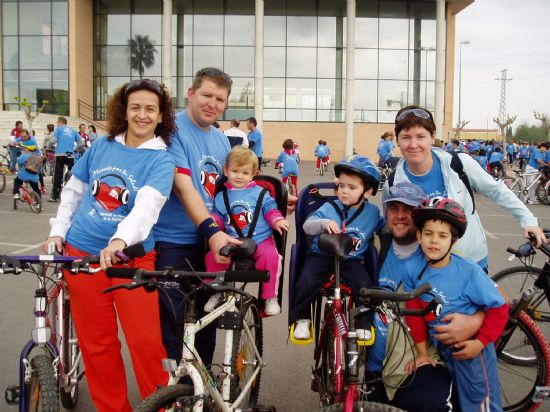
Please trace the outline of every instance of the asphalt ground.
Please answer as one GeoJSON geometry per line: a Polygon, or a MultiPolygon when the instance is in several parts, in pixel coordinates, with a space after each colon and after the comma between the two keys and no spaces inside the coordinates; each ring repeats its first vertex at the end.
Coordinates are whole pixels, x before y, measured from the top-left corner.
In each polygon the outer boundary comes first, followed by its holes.
{"type": "MultiPolygon", "coordinates": [[[[278,411],[312,411],[318,408],[318,395],[310,390],[310,376],[313,354],[313,346],[295,346],[288,341],[287,317],[287,292],[288,266],[284,271],[285,293],[283,300],[283,311],[281,315],[264,320],[264,357],[268,365],[262,372],[260,394],[260,403],[276,406],[278,411]]],[[[30,337],[34,324],[33,313],[35,278],[26,273],[19,276],[4,275],[0,279],[0,328],[2,332],[0,342],[0,387],[2,391],[8,386],[18,382],[18,367],[19,353],[24,344],[30,337]]],[[[0,254],[38,254],[41,242],[46,239],[49,231],[49,219],[55,215],[57,204],[45,202],[42,214],[34,214],[26,204],[20,204],[18,210],[13,210],[12,195],[12,178],[8,178],[6,190],[0,196],[0,254]]],[[[490,272],[494,273],[507,267],[518,265],[517,261],[509,263],[506,246],[520,246],[524,242],[519,225],[514,219],[487,199],[478,195],[476,199],[476,206],[486,230],[490,253],[490,272]]],[[[323,178],[318,175],[312,162],[306,162],[301,164],[298,185],[300,189],[312,182],[331,181],[334,175],[332,165],[323,178]]],[[[127,372],[130,402],[135,405],[140,399],[134,379],[128,354],[123,344],[127,372]]],[[[81,384],[80,398],[75,412],[94,411],[84,378],[81,384]]],[[[541,226],[550,228],[550,206],[540,205],[529,205],[530,209],[537,215],[541,226]]],[[[286,258],[287,266],[290,256],[290,247],[295,241],[295,231],[292,227],[288,237],[286,258]]],[[[0,411],[16,411],[16,406],[8,406],[0,399],[0,411]]],[[[272,162],[263,172],[278,177],[272,162]]],[[[376,196],[371,201],[380,206],[381,196],[376,196]]],[[[540,253],[535,259],[540,266],[544,262],[540,253]]],[[[51,188],[51,177],[46,177],[48,192],[51,188]]],[[[550,402],[538,410],[550,410],[550,402]]],[[[289,216],[290,221],[294,225],[294,216],[289,216]]],[[[544,334],[549,337],[548,330],[544,334]]]]}

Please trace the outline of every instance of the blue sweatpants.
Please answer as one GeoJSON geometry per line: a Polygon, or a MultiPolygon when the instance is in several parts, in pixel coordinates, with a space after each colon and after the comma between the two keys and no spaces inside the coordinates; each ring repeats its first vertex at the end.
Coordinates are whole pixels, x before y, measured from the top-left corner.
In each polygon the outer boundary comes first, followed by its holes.
{"type": "MultiPolygon", "coordinates": [[[[179,362],[182,356],[184,318],[184,312],[186,301],[181,290],[174,284],[172,287],[159,288],[158,295],[159,301],[162,338],[168,357],[179,362]]],[[[166,242],[157,242],[155,246],[157,253],[156,270],[162,270],[169,266],[177,270],[190,270],[185,260],[187,258],[195,271],[205,271],[204,259],[205,255],[204,248],[201,244],[187,245],[182,245],[166,242]]],[[[216,321],[205,328],[198,332],[195,338],[195,347],[205,365],[211,365],[216,342],[216,321]]],[[[196,295],[196,302],[197,316],[201,317],[205,314],[203,309],[211,294],[200,291],[196,295]]]]}
{"type": "Polygon", "coordinates": [[[499,382],[498,377],[497,360],[494,345],[490,342],[477,357],[467,360],[456,360],[452,357],[453,349],[446,345],[438,344],[438,349],[447,366],[452,377],[453,383],[457,391],[460,404],[463,411],[470,411],[499,412],[503,410],[501,402],[499,382]]]}

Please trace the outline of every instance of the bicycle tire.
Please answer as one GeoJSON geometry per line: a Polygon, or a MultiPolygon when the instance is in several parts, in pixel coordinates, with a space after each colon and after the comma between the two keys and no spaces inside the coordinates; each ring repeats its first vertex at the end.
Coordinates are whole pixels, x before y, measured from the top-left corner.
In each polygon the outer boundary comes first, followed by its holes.
{"type": "MultiPolygon", "coordinates": [[[[362,401],[355,401],[353,407],[353,412],[404,412],[403,410],[390,405],[380,403],[376,402],[362,401]]],[[[319,412],[344,412],[344,404],[342,403],[321,407],[319,412]]]]}
{"type": "Polygon", "coordinates": [[[18,209],[18,199],[13,199],[13,209],[16,210],[18,209]]]}
{"type": "Polygon", "coordinates": [[[31,359],[32,376],[26,390],[28,411],[45,412],[59,412],[58,390],[57,383],[52,364],[51,356],[44,354],[40,354],[31,359]]]}
{"type": "Polygon", "coordinates": [[[539,202],[545,204],[549,204],[549,202],[546,194],[546,190],[545,186],[547,182],[541,181],[537,184],[537,185],[535,193],[536,193],[536,197],[539,202]]]}
{"type": "Polygon", "coordinates": [[[1,193],[5,190],[6,184],[6,177],[4,173],[0,173],[0,193],[1,193]]]}
{"type": "MultiPolygon", "coordinates": [[[[189,385],[181,385],[179,384],[166,387],[160,388],[145,399],[134,409],[134,412],[156,412],[160,410],[176,410],[179,412],[191,412],[194,406],[197,401],[194,397],[193,392],[193,387],[189,385]]],[[[213,405],[205,398],[203,405],[203,410],[209,412],[214,411],[213,405]]]]}
{"type": "MultiPolygon", "coordinates": [[[[256,366],[254,349],[249,346],[250,342],[242,329],[236,329],[233,334],[233,338],[231,362],[231,373],[233,377],[230,386],[230,401],[233,403],[240,394],[242,390],[256,366]]],[[[259,353],[261,357],[263,353],[263,328],[262,319],[260,315],[258,302],[256,298],[251,298],[241,304],[240,312],[242,315],[242,322],[246,322],[259,353]]],[[[256,405],[259,395],[260,388],[261,370],[250,389],[248,394],[239,406],[242,409],[251,408],[256,405]]]]}
{"type": "Polygon", "coordinates": [[[324,174],[324,166],[322,160],[320,163],[319,172],[320,176],[323,176],[324,174]]]}
{"type": "MultiPolygon", "coordinates": [[[[508,268],[499,272],[492,276],[492,280],[510,297],[519,295],[524,291],[534,286],[535,279],[542,275],[542,269],[536,267],[516,266],[517,267],[508,268]]],[[[550,305],[543,290],[539,290],[532,301],[532,304],[524,311],[536,322],[547,323],[550,319],[550,305]]],[[[522,356],[503,351],[501,357],[511,363],[526,366],[532,366],[536,363],[534,356],[522,356]]],[[[546,324],[543,329],[547,329],[546,324]]]]}
{"type": "MultiPolygon", "coordinates": [[[[321,342],[323,349],[321,353],[320,376],[320,381],[319,394],[321,403],[328,406],[334,402],[335,394],[334,380],[335,376],[335,346],[334,342],[335,338],[334,333],[334,318],[326,321],[326,330],[323,343],[321,342]]],[[[327,315],[329,310],[328,305],[325,306],[324,317],[323,319],[327,319],[327,315]]]]}
{"type": "MultiPolygon", "coordinates": [[[[533,398],[538,387],[550,386],[550,348],[542,332],[536,325],[534,321],[523,311],[518,317],[518,322],[513,334],[515,334],[519,331],[525,336],[520,339],[526,339],[529,343],[536,356],[536,365],[528,367],[516,365],[512,364],[505,359],[499,356],[498,361],[498,367],[501,397],[504,411],[516,412],[527,411],[533,411],[539,408],[543,402],[535,402],[533,398]],[[518,393],[525,393],[525,395],[518,395],[518,393]],[[507,379],[507,373],[511,378],[507,379]],[[524,378],[522,382],[518,380],[524,378]]],[[[515,340],[509,339],[507,346],[515,340]]]]}
{"type": "MultiPolygon", "coordinates": [[[[62,367],[63,373],[70,371],[73,367],[80,351],[78,346],[76,333],[74,327],[70,309],[70,300],[66,298],[63,305],[63,332],[61,344],[63,347],[62,353],[63,351],[62,367]]],[[[70,386],[70,391],[66,391],[60,384],[60,397],[63,407],[67,409],[73,409],[76,405],[78,401],[79,389],[79,381],[75,384],[70,386]]],[[[76,376],[78,376],[82,365],[79,365],[75,371],[76,376]]]]}
{"type": "Polygon", "coordinates": [[[33,212],[38,214],[42,212],[42,201],[41,197],[39,193],[32,191],[34,192],[29,192],[29,205],[31,209],[33,212]]]}

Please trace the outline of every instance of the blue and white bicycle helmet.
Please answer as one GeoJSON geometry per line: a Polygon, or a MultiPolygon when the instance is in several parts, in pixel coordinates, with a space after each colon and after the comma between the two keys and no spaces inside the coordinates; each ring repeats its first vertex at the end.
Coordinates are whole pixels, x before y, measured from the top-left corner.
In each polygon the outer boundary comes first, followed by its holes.
{"type": "Polygon", "coordinates": [[[345,158],[334,166],[334,171],[337,178],[342,171],[361,176],[366,186],[370,186],[373,190],[373,197],[377,192],[380,180],[378,169],[374,163],[366,156],[353,155],[345,158]]]}

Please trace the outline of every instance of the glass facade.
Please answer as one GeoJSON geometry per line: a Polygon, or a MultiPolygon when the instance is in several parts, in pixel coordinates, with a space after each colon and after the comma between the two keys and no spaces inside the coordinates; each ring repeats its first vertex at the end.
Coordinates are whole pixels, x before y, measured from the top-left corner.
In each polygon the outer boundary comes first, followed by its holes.
{"type": "Polygon", "coordinates": [[[32,1],[28,0],[1,0],[2,24],[1,35],[2,33],[3,106],[5,110],[20,110],[16,98],[25,98],[33,104],[33,112],[45,99],[49,102],[43,110],[48,113],[69,114],[68,53],[68,15],[67,0],[32,1]]]}

